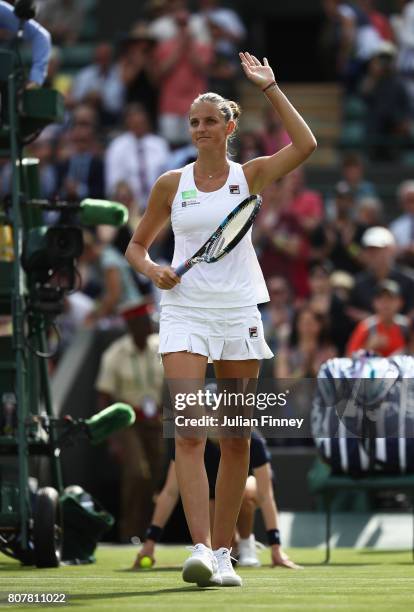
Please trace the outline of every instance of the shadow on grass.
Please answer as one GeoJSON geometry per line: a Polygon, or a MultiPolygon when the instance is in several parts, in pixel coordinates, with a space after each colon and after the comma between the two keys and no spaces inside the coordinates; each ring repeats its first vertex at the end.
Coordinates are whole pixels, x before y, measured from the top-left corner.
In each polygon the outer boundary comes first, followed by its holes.
{"type": "MultiPolygon", "coordinates": [[[[302,562],[301,564],[305,569],[309,567],[357,567],[380,566],[385,564],[381,562],[368,561],[362,560],[359,562],[354,561],[346,562],[343,561],[339,562],[335,561],[335,557],[328,562],[330,563],[325,563],[323,559],[319,562],[302,562]]],[[[393,566],[399,563],[391,562],[393,566]]]]}
{"type": "Polygon", "coordinates": [[[97,600],[111,598],[119,598],[153,596],[159,596],[164,594],[179,593],[181,594],[190,593],[220,590],[219,587],[211,587],[205,588],[194,586],[185,586],[178,588],[170,588],[147,591],[109,592],[98,594],[88,594],[70,595],[70,603],[75,603],[79,601],[97,600]]]}
{"type": "Polygon", "coordinates": [[[180,566],[167,566],[165,567],[153,567],[149,569],[140,569],[136,570],[131,568],[115,569],[114,572],[121,573],[128,573],[140,575],[148,573],[161,572],[177,572],[181,571],[182,567],[180,566]]]}
{"type": "Polygon", "coordinates": [[[363,555],[379,555],[400,554],[405,554],[409,555],[411,554],[411,550],[407,549],[408,550],[395,550],[389,549],[391,550],[364,550],[358,551],[358,553],[356,554],[363,555]]]}

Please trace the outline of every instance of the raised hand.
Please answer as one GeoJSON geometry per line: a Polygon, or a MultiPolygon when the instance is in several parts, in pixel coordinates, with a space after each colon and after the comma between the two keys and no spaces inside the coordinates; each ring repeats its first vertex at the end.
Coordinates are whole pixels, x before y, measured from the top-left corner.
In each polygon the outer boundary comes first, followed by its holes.
{"type": "Polygon", "coordinates": [[[275,80],[275,77],[272,69],[269,65],[267,58],[263,58],[263,64],[253,55],[247,52],[240,52],[239,55],[244,72],[249,80],[262,89],[275,80]]]}

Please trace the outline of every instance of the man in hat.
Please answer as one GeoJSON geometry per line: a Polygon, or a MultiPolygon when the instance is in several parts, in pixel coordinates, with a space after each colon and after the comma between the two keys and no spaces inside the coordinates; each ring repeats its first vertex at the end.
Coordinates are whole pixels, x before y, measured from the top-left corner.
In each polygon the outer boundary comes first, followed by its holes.
{"type": "Polygon", "coordinates": [[[399,287],[402,300],[401,311],[408,315],[414,308],[414,275],[410,270],[395,263],[395,238],[388,228],[375,226],[366,230],[361,239],[363,250],[362,257],[366,268],[356,276],[353,290],[351,295],[352,317],[355,321],[359,321],[368,316],[373,310],[373,296],[378,284],[387,279],[395,281],[399,287]]]}
{"type": "Polygon", "coordinates": [[[110,442],[110,449],[112,453],[121,464],[121,510],[120,533],[121,540],[126,542],[133,536],[143,537],[147,525],[151,517],[152,507],[152,499],[162,474],[163,460],[163,447],[160,411],[163,382],[163,370],[158,354],[158,334],[153,333],[152,317],[153,305],[145,302],[125,306],[121,312],[129,332],[114,342],[103,354],[96,385],[103,407],[117,400],[132,405],[136,413],[136,420],[134,425],[114,436],[110,442]]]}
{"type": "Polygon", "coordinates": [[[411,336],[411,324],[407,316],[399,314],[402,304],[400,289],[398,283],[391,279],[387,279],[380,282],[375,289],[373,301],[375,314],[360,322],[354,330],[348,342],[347,352],[349,356],[361,349],[371,350],[384,357],[403,353],[407,351],[411,336]]]}

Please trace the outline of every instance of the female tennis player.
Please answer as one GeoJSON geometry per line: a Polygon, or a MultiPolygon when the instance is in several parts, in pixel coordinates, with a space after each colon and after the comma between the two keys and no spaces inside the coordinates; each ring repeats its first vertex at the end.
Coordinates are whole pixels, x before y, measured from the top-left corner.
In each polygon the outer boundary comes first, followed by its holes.
{"type": "MultiPolygon", "coordinates": [[[[198,263],[181,278],[175,273],[175,268],[193,255],[215,230],[234,207],[251,194],[257,194],[274,181],[290,172],[306,160],[316,147],[316,141],[309,127],[278,87],[273,71],[265,57],[262,64],[253,54],[240,52],[241,65],[246,76],[266,97],[280,117],[292,143],[273,155],[257,158],[240,165],[228,158],[228,141],[235,131],[240,113],[238,104],[213,93],[205,93],[195,99],[189,110],[189,122],[192,141],[197,149],[197,160],[181,169],[167,172],[156,181],[151,192],[147,209],[128,246],[126,257],[135,270],[149,277],[162,292],[160,323],[160,347],[166,379],[185,386],[185,391],[202,387],[209,357],[213,362],[217,379],[257,379],[261,359],[274,357],[265,341],[258,305],[270,299],[256,256],[249,231],[231,252],[215,263],[198,263]],[[149,258],[148,250],[167,220],[171,219],[175,240],[174,258],[171,266],[158,265],[149,258]]],[[[231,561],[230,548],[248,472],[249,460],[249,438],[224,435],[220,440],[221,458],[217,479],[214,525],[210,535],[209,514],[209,488],[204,462],[205,437],[182,435],[176,433],[176,471],[185,514],[194,545],[191,556],[184,563],[183,580],[201,585],[242,586],[242,578],[235,573],[231,561]]]]}

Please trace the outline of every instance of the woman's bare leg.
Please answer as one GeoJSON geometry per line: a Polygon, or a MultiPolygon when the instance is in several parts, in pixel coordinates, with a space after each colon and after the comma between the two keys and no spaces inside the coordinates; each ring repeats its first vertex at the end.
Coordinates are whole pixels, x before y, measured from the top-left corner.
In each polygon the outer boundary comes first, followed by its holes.
{"type": "MultiPolygon", "coordinates": [[[[212,536],[212,544],[214,550],[221,547],[230,548],[247,479],[250,454],[250,439],[241,437],[222,437],[220,440],[221,458],[217,477],[215,495],[215,509],[214,528],[212,536]]],[[[259,362],[255,360],[248,360],[244,361],[215,361],[216,379],[231,379],[235,380],[246,379],[256,379],[259,371],[259,362]]]]}
{"type": "MultiPolygon", "coordinates": [[[[186,519],[192,539],[194,543],[202,543],[211,548],[209,514],[209,486],[204,462],[205,436],[191,437],[176,435],[175,442],[175,461],[177,478],[186,519]]],[[[197,392],[204,384],[207,361],[205,356],[184,352],[164,354],[163,359],[165,374],[172,395],[183,392],[197,392]],[[182,386],[179,381],[183,381],[182,386]]]]}

